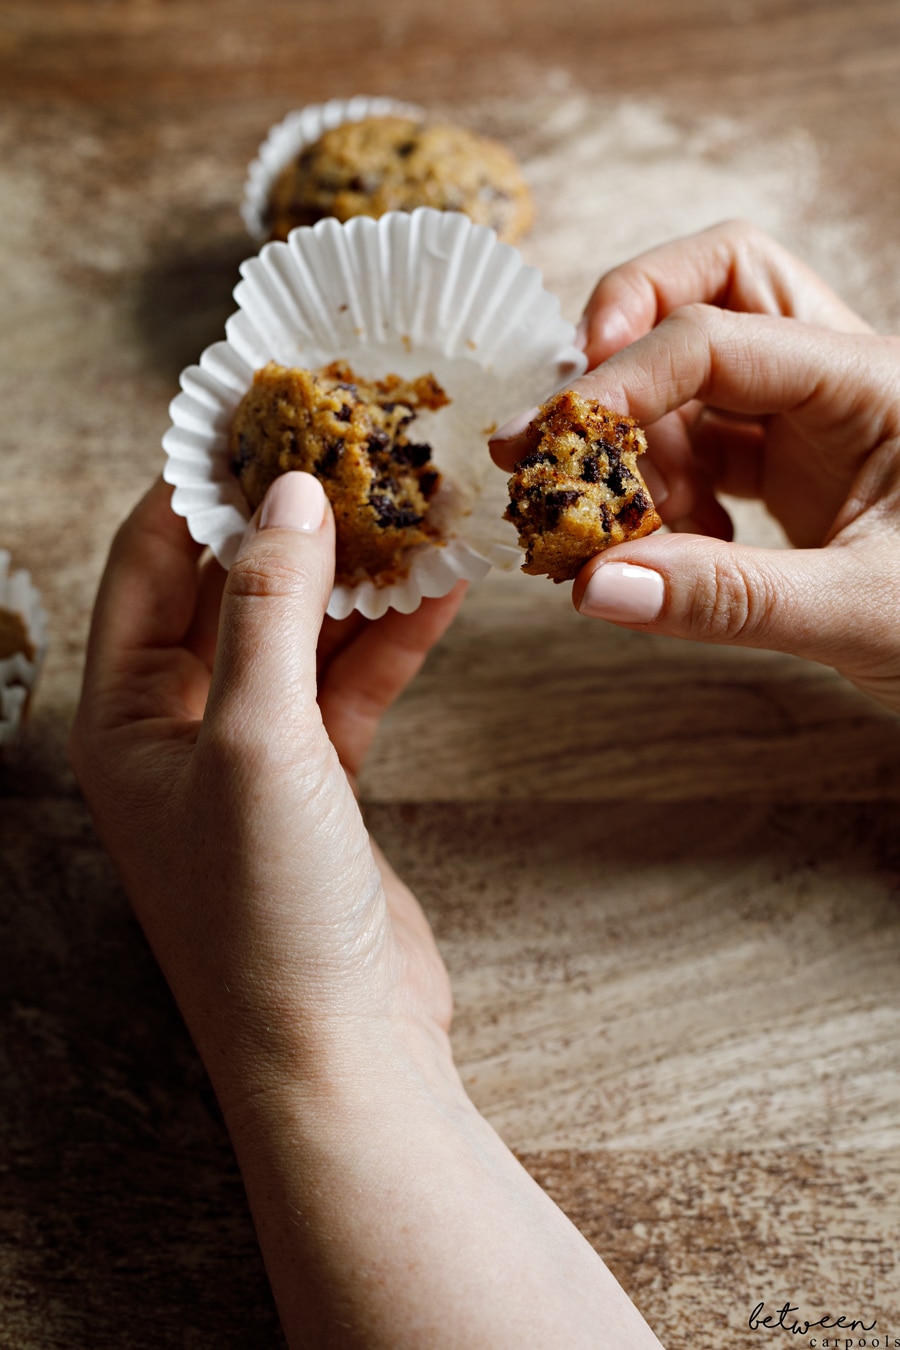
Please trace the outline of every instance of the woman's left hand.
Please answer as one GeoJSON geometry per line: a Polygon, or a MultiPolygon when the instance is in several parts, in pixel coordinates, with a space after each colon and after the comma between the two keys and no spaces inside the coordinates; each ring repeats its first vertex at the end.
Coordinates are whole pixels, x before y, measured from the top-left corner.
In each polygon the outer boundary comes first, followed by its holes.
{"type": "Polygon", "coordinates": [[[323,619],[334,567],[333,521],[319,483],[305,474],[280,478],[248,529],[230,575],[207,560],[170,507],[170,489],[158,481],[116,536],[96,605],[80,705],[71,738],[71,757],[102,837],[120,872],[126,891],[223,1098],[247,1090],[247,1065],[256,1078],[281,1071],[279,1053],[296,1060],[299,1036],[323,1061],[338,1030],[343,1038],[354,1013],[360,1029],[385,1020],[402,1036],[410,1020],[442,1039],[450,1025],[451,997],[447,974],[419,904],[376,851],[363,823],[352,787],[382,715],[407,684],[459,609],[463,587],[404,616],[392,610],[378,621],[323,619]]]}

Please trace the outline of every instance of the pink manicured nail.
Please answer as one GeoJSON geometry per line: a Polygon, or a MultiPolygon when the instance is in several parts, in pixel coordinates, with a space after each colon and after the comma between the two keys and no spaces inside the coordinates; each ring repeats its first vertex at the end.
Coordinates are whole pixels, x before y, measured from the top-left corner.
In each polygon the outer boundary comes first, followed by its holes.
{"type": "Polygon", "coordinates": [[[259,529],[284,528],[314,533],[320,528],[325,518],[326,497],[320,481],[308,472],[292,471],[277,477],[270,486],[263,502],[259,519],[259,529]]]}
{"type": "Polygon", "coordinates": [[[630,343],[634,337],[629,320],[618,310],[608,310],[597,323],[595,319],[595,333],[597,341],[610,352],[619,350],[630,343]]]}
{"type": "Polygon", "coordinates": [[[521,434],[532,422],[539,411],[537,406],[511,419],[490,436],[491,441],[511,439],[521,434]]]}
{"type": "Polygon", "coordinates": [[[611,563],[599,566],[588,582],[579,605],[579,612],[584,616],[628,623],[650,623],[660,615],[665,598],[665,584],[662,576],[651,569],[626,563],[611,563]]]}

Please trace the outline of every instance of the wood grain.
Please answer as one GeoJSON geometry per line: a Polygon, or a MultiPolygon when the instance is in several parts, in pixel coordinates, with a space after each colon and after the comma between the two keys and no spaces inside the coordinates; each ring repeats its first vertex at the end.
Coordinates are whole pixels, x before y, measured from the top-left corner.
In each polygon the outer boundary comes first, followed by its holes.
{"type": "MultiPolygon", "coordinates": [[[[5,292],[0,338],[0,543],[36,577],[51,617],[51,646],[29,728],[0,765],[0,1340],[1,1350],[271,1347],[281,1341],[232,1154],[205,1077],[91,826],[64,758],[92,598],[114,527],[162,464],[159,446],[179,371],[221,334],[247,243],[237,211],[246,167],[267,127],[296,104],[354,92],[395,93],[503,137],[521,157],[537,198],[537,226],[522,248],[574,319],[599,272],[640,248],[730,214],[750,215],[806,257],[882,331],[900,326],[899,12],[893,0],[604,1],[468,0],[444,8],[411,1],[125,0],[7,0],[0,11],[0,236],[5,292]],[[603,197],[602,175],[616,172],[618,209],[603,197]]],[[[423,900],[455,980],[455,1051],[472,1096],[524,1162],[609,1261],[672,1350],[759,1346],[747,1320],[756,1302],[861,1318],[900,1338],[898,1089],[900,724],[827,669],[768,653],[696,647],[592,625],[573,614],[567,587],[496,572],[471,592],[458,622],[384,723],[362,781],[371,827],[423,900]]],[[[783,543],[759,512],[736,507],[739,537],[772,547],[783,543]]]]}

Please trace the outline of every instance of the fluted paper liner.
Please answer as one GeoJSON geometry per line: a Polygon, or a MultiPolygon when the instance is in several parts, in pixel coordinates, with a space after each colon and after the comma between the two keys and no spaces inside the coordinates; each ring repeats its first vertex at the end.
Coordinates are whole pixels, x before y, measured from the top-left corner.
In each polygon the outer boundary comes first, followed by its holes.
{"type": "Polygon", "coordinates": [[[234,293],[239,308],[226,324],[226,340],[210,347],[181,376],[182,391],[169,406],[173,424],[162,440],[168,457],[163,476],[174,486],[173,509],[186,518],[192,537],[209,546],[225,568],[232,563],[250,512],[228,462],[228,433],[234,411],[257,370],[269,361],[316,369],[343,358],[361,378],[433,373],[451,400],[446,408],[417,413],[414,438],[430,443],[443,483],[428,516],[441,528],[442,544],[421,544],[410,550],[408,576],[387,587],[370,581],[335,587],[327,612],[341,618],[355,609],[374,619],[390,606],[407,613],[426,597],[446,594],[460,577],[479,579],[492,565],[510,569],[522,561],[515,529],[501,518],[507,501],[506,478],[491,462],[485,442],[491,431],[514,414],[543,400],[585,369],[585,355],[574,346],[574,332],[536,270],[526,265],[518,251],[463,214],[423,208],[341,223],[331,219],[292,231],[288,241],[271,243],[241,266],[242,279],[234,293]]]}
{"type": "Polygon", "coordinates": [[[249,235],[259,245],[268,240],[267,211],[272,187],[280,172],[308,146],[314,144],[326,132],[346,123],[360,121],[372,116],[403,116],[419,118],[425,115],[420,107],[386,97],[373,97],[360,95],[349,99],[334,99],[322,104],[311,105],[292,111],[280,122],[271,128],[248,169],[241,209],[242,218],[249,235]]]}
{"type": "Polygon", "coordinates": [[[0,609],[12,611],[22,617],[28,638],[35,651],[34,659],[30,659],[23,653],[16,653],[11,657],[0,660],[0,745],[11,742],[16,735],[38,676],[46,648],[46,616],[37,590],[32,583],[29,573],[25,569],[10,570],[11,557],[7,550],[0,549],[0,609]]]}

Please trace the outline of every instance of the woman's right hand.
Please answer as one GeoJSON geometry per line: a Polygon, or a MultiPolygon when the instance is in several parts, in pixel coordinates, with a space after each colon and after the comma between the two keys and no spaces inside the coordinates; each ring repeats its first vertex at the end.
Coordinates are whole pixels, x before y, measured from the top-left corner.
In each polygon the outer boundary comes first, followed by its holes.
{"type": "MultiPolygon", "coordinates": [[[[900,711],[900,338],[878,336],[807,267],[754,227],[732,222],[654,250],[606,274],[594,289],[582,323],[591,370],[572,386],[608,407],[630,413],[648,431],[648,481],[660,515],[671,531],[610,548],[584,565],[572,594],[580,613],[663,635],[786,651],[831,665],[886,705],[900,711]],[[794,551],[731,544],[731,522],[719,497],[721,493],[761,500],[783,527],[794,551]]],[[[519,454],[515,422],[493,437],[492,452],[500,467],[511,468],[519,454]]]]}

